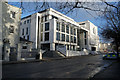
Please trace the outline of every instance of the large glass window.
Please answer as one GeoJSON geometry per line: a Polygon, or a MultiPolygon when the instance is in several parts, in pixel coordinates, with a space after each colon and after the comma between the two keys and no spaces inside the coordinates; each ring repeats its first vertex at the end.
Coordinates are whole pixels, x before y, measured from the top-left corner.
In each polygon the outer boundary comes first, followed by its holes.
{"type": "Polygon", "coordinates": [[[45,41],[49,41],[49,32],[48,32],[46,33],[45,34],[45,41]]]}
{"type": "Polygon", "coordinates": [[[59,22],[55,23],[58,24],[56,26],[56,30],[60,31],[60,23],[59,22]]]}
{"type": "Polygon", "coordinates": [[[28,34],[28,26],[26,29],[26,34],[28,34]]]}
{"type": "Polygon", "coordinates": [[[84,34],[84,38],[88,37],[87,36],[85,31],[84,34]]]}
{"type": "Polygon", "coordinates": [[[66,24],[62,23],[62,32],[65,32],[65,25],[66,24]]]}
{"type": "Polygon", "coordinates": [[[41,32],[43,32],[43,24],[41,24],[41,32]]]}
{"type": "Polygon", "coordinates": [[[71,41],[73,44],[73,36],[71,36],[71,41]]]}
{"type": "Polygon", "coordinates": [[[62,41],[65,41],[65,34],[62,34],[62,41]]]}
{"type": "Polygon", "coordinates": [[[24,29],[22,29],[22,35],[24,35],[24,29]]]}
{"type": "Polygon", "coordinates": [[[76,29],[74,27],[74,35],[76,35],[76,29]]]}
{"type": "Polygon", "coordinates": [[[60,41],[60,33],[56,32],[56,40],[60,41]]]}
{"type": "Polygon", "coordinates": [[[69,35],[66,35],[66,42],[69,42],[69,35]]]}
{"type": "Polygon", "coordinates": [[[70,32],[71,30],[71,34],[73,34],[73,29],[72,26],[70,32]]]}
{"type": "Polygon", "coordinates": [[[48,31],[49,29],[49,23],[45,23],[45,31],[48,31]]]}
{"type": "Polygon", "coordinates": [[[74,43],[76,43],[76,37],[74,37],[74,43]]]}
{"type": "Polygon", "coordinates": [[[69,25],[67,25],[66,28],[66,33],[70,34],[69,33],[69,25]]]}

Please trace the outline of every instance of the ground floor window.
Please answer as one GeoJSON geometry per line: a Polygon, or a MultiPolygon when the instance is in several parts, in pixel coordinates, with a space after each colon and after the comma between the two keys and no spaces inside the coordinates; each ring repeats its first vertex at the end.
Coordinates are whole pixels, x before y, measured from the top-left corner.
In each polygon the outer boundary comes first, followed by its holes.
{"type": "Polygon", "coordinates": [[[96,51],[96,47],[91,47],[92,52],[93,51],[96,51]]]}

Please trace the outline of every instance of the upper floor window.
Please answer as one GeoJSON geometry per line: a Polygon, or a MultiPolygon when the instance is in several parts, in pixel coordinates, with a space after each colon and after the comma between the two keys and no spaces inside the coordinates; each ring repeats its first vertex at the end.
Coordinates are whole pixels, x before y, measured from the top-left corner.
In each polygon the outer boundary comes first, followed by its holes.
{"type": "Polygon", "coordinates": [[[11,11],[11,17],[14,18],[15,18],[15,14],[17,14],[15,12],[11,11]]]}
{"type": "Polygon", "coordinates": [[[24,29],[22,29],[22,35],[24,35],[24,29]]]}
{"type": "Polygon", "coordinates": [[[56,32],[56,40],[60,41],[60,33],[56,32]]]}
{"type": "Polygon", "coordinates": [[[74,37],[74,43],[76,43],[76,37],[74,37]]]}
{"type": "Polygon", "coordinates": [[[65,34],[62,34],[62,41],[65,41],[65,34]]]}
{"type": "Polygon", "coordinates": [[[58,22],[57,21],[56,30],[60,31],[60,23],[58,22]]]}
{"type": "Polygon", "coordinates": [[[69,35],[66,35],[66,42],[69,42],[69,35]]]}
{"type": "Polygon", "coordinates": [[[42,16],[41,21],[42,23],[44,18],[42,16]]]}
{"type": "Polygon", "coordinates": [[[62,32],[65,32],[65,25],[66,24],[62,23],[62,32]]]}
{"type": "Polygon", "coordinates": [[[69,33],[69,25],[67,25],[66,28],[66,33],[70,34],[69,33]]]}
{"type": "Polygon", "coordinates": [[[30,20],[28,18],[27,23],[30,23],[30,20]]]}
{"type": "Polygon", "coordinates": [[[45,23],[45,31],[48,31],[49,29],[49,23],[45,23]]]}
{"type": "Polygon", "coordinates": [[[84,34],[84,38],[87,38],[87,35],[85,31],[84,34]]]}
{"type": "Polygon", "coordinates": [[[24,21],[24,24],[26,24],[26,21],[24,21]]]}
{"type": "Polygon", "coordinates": [[[20,25],[22,25],[22,22],[20,22],[20,25]]]}
{"type": "Polygon", "coordinates": [[[26,29],[26,34],[28,34],[28,26],[26,29]]]}
{"type": "Polygon", "coordinates": [[[14,26],[10,26],[9,28],[9,32],[12,33],[14,33],[14,26]]]}
{"type": "Polygon", "coordinates": [[[73,28],[71,26],[71,34],[73,34],[73,28]]]}
{"type": "Polygon", "coordinates": [[[76,35],[76,29],[74,27],[74,35],[76,35]]]}

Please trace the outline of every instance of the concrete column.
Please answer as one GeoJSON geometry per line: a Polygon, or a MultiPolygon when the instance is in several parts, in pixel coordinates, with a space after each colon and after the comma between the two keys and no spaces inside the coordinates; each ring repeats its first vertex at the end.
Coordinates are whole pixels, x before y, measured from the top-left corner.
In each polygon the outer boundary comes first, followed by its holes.
{"type": "Polygon", "coordinates": [[[21,60],[21,55],[22,47],[22,43],[20,43],[19,42],[18,47],[17,51],[18,49],[17,56],[17,61],[21,60]]]}
{"type": "Polygon", "coordinates": [[[55,43],[50,43],[50,50],[55,51],[55,43]]]}
{"type": "Polygon", "coordinates": [[[4,59],[5,61],[9,61],[10,49],[10,44],[9,43],[5,43],[4,46],[4,50],[5,48],[4,52],[5,56],[4,59]]]}

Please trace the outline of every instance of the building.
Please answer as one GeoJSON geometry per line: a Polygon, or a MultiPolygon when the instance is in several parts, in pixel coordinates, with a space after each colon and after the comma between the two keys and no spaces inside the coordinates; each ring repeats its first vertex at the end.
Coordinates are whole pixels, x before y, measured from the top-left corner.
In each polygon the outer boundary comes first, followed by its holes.
{"type": "Polygon", "coordinates": [[[51,50],[55,51],[58,47],[59,46],[67,47],[66,48],[67,50],[80,51],[85,49],[88,50],[96,51],[97,49],[97,44],[98,38],[97,27],[89,21],[81,22],[78,23],[76,22],[72,19],[55,10],[51,8],[50,8],[43,11],[36,13],[33,14],[25,17],[21,19],[20,33],[20,37],[21,37],[33,42],[33,48],[37,49],[40,48],[44,50],[51,50]]]}
{"type": "MultiPolygon", "coordinates": [[[[81,33],[80,38],[82,38],[80,39],[81,42],[80,45],[82,49],[86,49],[90,51],[99,51],[99,48],[98,45],[99,45],[99,36],[98,36],[98,29],[97,26],[95,26],[94,24],[87,20],[87,21],[84,21],[84,22],[78,22],[81,28],[83,27],[88,30],[87,31],[83,33],[81,33]],[[82,40],[81,40],[82,39],[82,40]]],[[[82,31],[81,32],[82,32],[82,31]]]]}
{"type": "Polygon", "coordinates": [[[0,51],[2,51],[2,55],[4,60],[9,61],[11,56],[9,55],[14,55],[12,54],[16,55],[17,58],[17,49],[19,41],[19,34],[20,30],[19,25],[20,27],[21,13],[21,9],[14,6],[10,5],[6,2],[2,2],[2,28],[0,30],[1,30],[0,32],[3,34],[0,34],[1,40],[2,45],[1,43],[0,46],[3,48],[0,48],[0,51]]]}

